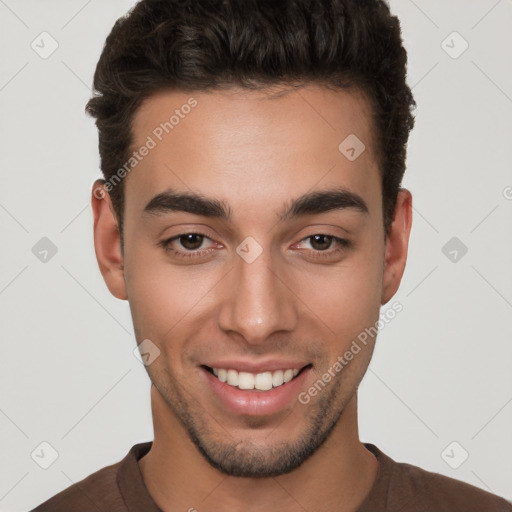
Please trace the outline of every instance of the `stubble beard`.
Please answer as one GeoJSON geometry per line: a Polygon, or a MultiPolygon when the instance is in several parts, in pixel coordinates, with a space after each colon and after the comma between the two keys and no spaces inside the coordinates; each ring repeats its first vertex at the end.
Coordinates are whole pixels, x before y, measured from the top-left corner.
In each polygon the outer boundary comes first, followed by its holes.
{"type": "MultiPolygon", "coordinates": [[[[168,385],[163,390],[152,381],[169,408],[182,425],[190,439],[209,464],[224,474],[237,477],[258,478],[275,477],[292,471],[299,467],[325,443],[341,418],[344,408],[352,396],[341,399],[341,389],[342,379],[330,383],[313,402],[304,405],[297,401],[290,414],[298,413],[303,425],[302,432],[295,440],[269,443],[263,447],[249,440],[235,440],[226,429],[222,428],[221,422],[210,416],[179,384],[165,367],[168,385]],[[208,422],[219,427],[220,435],[225,439],[220,439],[218,434],[214,434],[208,422]],[[311,408],[309,413],[304,414],[304,408],[311,408]]],[[[285,428],[282,424],[269,434],[274,435],[279,428],[285,428]]]]}

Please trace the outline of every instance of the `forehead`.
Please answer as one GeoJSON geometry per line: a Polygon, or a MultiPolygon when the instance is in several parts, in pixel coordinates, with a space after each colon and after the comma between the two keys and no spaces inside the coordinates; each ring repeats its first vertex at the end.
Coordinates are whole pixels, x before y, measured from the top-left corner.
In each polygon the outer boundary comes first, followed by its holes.
{"type": "Polygon", "coordinates": [[[145,100],[134,115],[132,126],[133,137],[132,150],[137,152],[144,146],[150,147],[126,178],[126,206],[141,211],[151,198],[167,189],[196,192],[223,200],[237,208],[249,211],[259,201],[282,203],[287,199],[313,189],[341,186],[363,195],[372,203],[380,192],[380,179],[374,148],[370,106],[365,97],[356,90],[332,90],[319,86],[310,85],[299,89],[284,88],[258,91],[237,88],[196,92],[178,91],[162,91],[145,100]]]}

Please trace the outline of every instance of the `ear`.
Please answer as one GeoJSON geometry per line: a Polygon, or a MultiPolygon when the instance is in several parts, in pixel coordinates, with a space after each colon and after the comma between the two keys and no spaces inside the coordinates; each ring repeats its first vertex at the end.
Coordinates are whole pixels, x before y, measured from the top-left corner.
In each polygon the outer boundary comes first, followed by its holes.
{"type": "Polygon", "coordinates": [[[393,221],[390,228],[386,243],[382,293],[381,300],[382,305],[386,304],[394,295],[398,289],[404,272],[407,258],[408,247],[412,221],[412,196],[409,190],[401,188],[399,192],[394,212],[393,221]]]}
{"type": "Polygon", "coordinates": [[[124,275],[123,257],[121,249],[120,233],[115,213],[110,196],[104,185],[104,180],[96,180],[93,186],[91,199],[94,221],[94,236],[95,252],[99,267],[105,282],[110,292],[117,298],[125,301],[127,297],[124,275]]]}

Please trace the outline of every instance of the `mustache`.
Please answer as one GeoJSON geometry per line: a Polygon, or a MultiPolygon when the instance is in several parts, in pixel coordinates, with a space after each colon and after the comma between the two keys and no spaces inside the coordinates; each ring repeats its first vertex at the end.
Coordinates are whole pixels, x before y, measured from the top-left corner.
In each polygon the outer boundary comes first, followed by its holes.
{"type": "MultiPolygon", "coordinates": [[[[326,360],[328,356],[326,343],[318,340],[296,341],[298,340],[289,338],[256,345],[245,341],[233,342],[234,340],[213,342],[211,341],[199,344],[195,344],[193,348],[191,346],[189,355],[195,360],[220,360],[225,359],[260,360],[271,359],[294,360],[298,359],[312,361],[310,362],[326,360]]],[[[186,354],[188,350],[183,351],[186,354]]]]}

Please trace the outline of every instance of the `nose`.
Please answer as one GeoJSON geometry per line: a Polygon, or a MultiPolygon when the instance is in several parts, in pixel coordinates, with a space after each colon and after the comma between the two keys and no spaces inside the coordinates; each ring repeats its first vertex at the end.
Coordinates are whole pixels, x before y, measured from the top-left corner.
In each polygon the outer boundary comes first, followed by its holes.
{"type": "Polygon", "coordinates": [[[290,332],[295,329],[298,317],[296,298],[288,282],[289,279],[283,265],[273,264],[270,250],[264,250],[255,260],[249,263],[241,257],[235,256],[234,267],[227,277],[229,281],[223,285],[225,291],[221,307],[218,314],[218,325],[225,332],[235,332],[242,336],[249,345],[262,345],[272,339],[272,335],[278,332],[290,332]]]}

